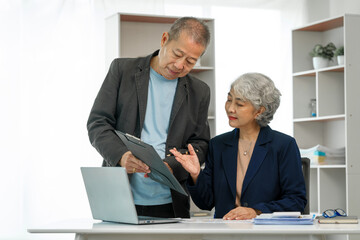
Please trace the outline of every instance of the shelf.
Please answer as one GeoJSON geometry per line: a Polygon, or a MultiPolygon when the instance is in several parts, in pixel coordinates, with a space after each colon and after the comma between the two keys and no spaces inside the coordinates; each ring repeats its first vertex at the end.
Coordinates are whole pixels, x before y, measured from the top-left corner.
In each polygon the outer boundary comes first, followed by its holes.
{"type": "Polygon", "coordinates": [[[338,66],[333,66],[325,68],[318,69],[314,70],[303,71],[294,73],[293,75],[294,77],[299,76],[316,76],[316,73],[323,72],[344,72],[344,65],[336,65],[338,66]]]}
{"type": "Polygon", "coordinates": [[[316,22],[310,25],[299,28],[294,30],[295,31],[309,31],[322,32],[341,27],[344,25],[344,18],[342,15],[341,17],[333,18],[333,19],[316,22]]]}
{"type": "MultiPolygon", "coordinates": [[[[120,21],[125,22],[135,22],[150,23],[154,23],[171,24],[175,22],[179,17],[173,16],[158,16],[142,14],[141,15],[137,14],[130,14],[118,13],[119,16],[120,14],[120,21]]],[[[201,18],[206,22],[212,21],[212,19],[201,18]]],[[[108,17],[111,18],[112,16],[108,17]]]]}
{"type": "Polygon", "coordinates": [[[190,71],[193,72],[200,72],[205,71],[214,70],[214,67],[202,66],[198,66],[200,67],[195,67],[190,71]]]}
{"type": "Polygon", "coordinates": [[[345,114],[342,114],[338,115],[329,116],[317,117],[301,118],[292,119],[294,123],[301,122],[309,122],[326,121],[337,120],[341,119],[345,119],[345,114]]]}
{"type": "Polygon", "coordinates": [[[344,164],[320,164],[322,165],[318,164],[313,164],[315,165],[310,165],[311,170],[312,169],[316,169],[329,168],[338,169],[340,168],[345,169],[346,167],[346,165],[344,164]]]}

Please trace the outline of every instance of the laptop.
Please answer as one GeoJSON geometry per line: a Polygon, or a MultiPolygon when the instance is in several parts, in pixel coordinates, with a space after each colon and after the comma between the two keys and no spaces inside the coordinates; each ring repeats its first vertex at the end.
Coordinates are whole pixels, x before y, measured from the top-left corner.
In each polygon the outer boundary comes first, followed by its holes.
{"type": "Polygon", "coordinates": [[[136,210],[127,173],[124,167],[81,167],[81,171],[85,186],[92,214],[94,219],[113,222],[132,224],[145,224],[166,223],[179,222],[181,218],[161,218],[145,216],[138,216],[136,210]]]}

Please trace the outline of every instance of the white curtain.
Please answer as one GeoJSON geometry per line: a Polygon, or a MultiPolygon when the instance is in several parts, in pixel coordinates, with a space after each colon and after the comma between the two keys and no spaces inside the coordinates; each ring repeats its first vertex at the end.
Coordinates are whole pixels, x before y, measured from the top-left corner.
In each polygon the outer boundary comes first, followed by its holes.
{"type": "MultiPolygon", "coordinates": [[[[120,1],[82,0],[35,0],[31,1],[9,0],[0,0],[0,108],[1,113],[0,136],[0,156],[1,162],[0,179],[1,205],[0,239],[60,239],[59,236],[31,235],[26,232],[27,228],[69,218],[92,218],[80,172],[80,166],[101,166],[101,157],[91,146],[87,137],[86,122],[92,104],[105,76],[108,66],[104,66],[104,18],[116,12],[122,12],[167,15],[173,16],[186,15],[215,18],[216,26],[215,39],[216,43],[217,117],[217,134],[229,130],[223,107],[230,84],[236,77],[245,72],[254,71],[263,72],[272,78],[283,94],[281,106],[272,124],[273,128],[291,134],[292,109],[291,104],[291,47],[290,29],[302,23],[303,0],[290,3],[286,0],[260,1],[169,1],[163,0],[143,1],[124,0],[120,1]]],[[[65,235],[61,239],[74,239],[73,235],[65,235]]]]}

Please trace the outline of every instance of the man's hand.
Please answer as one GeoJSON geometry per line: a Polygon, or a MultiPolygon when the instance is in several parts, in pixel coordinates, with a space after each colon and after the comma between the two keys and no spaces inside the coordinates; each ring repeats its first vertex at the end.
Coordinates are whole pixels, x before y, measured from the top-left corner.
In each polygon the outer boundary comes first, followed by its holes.
{"type": "Polygon", "coordinates": [[[257,216],[256,212],[253,208],[241,207],[237,207],[226,214],[223,218],[225,220],[243,220],[255,218],[257,216]]]}
{"type": "Polygon", "coordinates": [[[168,167],[168,168],[173,175],[173,171],[169,164],[166,162],[163,163],[168,167]]]}
{"type": "Polygon", "coordinates": [[[146,175],[151,172],[148,166],[140,160],[133,155],[129,150],[128,152],[124,153],[124,154],[119,162],[120,166],[125,168],[127,172],[127,173],[132,174],[136,172],[141,172],[146,173],[146,175]]]}

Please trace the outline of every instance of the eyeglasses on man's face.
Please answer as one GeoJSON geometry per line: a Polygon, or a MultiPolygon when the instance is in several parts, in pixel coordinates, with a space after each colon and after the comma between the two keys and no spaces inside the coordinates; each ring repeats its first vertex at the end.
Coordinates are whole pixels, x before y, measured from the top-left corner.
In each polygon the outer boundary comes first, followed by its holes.
{"type": "Polygon", "coordinates": [[[339,208],[335,209],[329,209],[325,210],[322,214],[325,218],[332,218],[338,216],[343,216],[343,217],[347,216],[346,212],[342,209],[339,208]]]}

